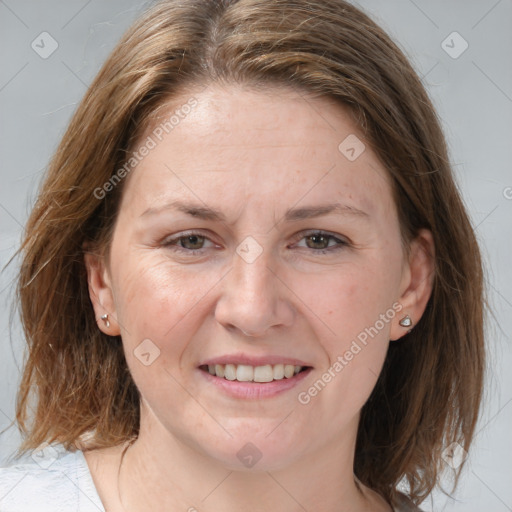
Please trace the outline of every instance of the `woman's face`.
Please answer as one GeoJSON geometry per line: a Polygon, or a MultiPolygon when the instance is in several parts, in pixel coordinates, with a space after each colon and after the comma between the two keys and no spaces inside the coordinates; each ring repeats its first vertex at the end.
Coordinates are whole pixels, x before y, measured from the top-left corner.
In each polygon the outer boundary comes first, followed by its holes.
{"type": "Polygon", "coordinates": [[[307,98],[287,89],[270,89],[265,93],[234,87],[213,87],[179,97],[138,141],[140,162],[127,178],[111,247],[109,272],[101,273],[104,283],[91,294],[98,315],[109,312],[112,326],[104,332],[121,335],[129,368],[142,397],[142,422],[160,441],[168,436],[229,467],[279,468],[319,451],[354,442],[360,410],[371,393],[383,365],[390,339],[397,339],[408,331],[397,323],[406,313],[416,320],[421,313],[410,292],[412,269],[402,250],[398,218],[387,174],[343,107],[328,100],[307,98]],[[162,126],[178,108],[181,112],[166,133],[162,126]],[[207,366],[217,364],[218,375],[211,375],[207,366]],[[306,369],[295,374],[295,365],[306,369]]]}

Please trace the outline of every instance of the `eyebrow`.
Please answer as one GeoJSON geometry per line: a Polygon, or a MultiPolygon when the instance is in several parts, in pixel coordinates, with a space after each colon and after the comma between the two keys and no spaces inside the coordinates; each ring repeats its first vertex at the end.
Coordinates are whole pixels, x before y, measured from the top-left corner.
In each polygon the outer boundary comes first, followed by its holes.
{"type": "MultiPolygon", "coordinates": [[[[284,216],[285,221],[290,222],[314,218],[327,215],[331,213],[335,213],[339,215],[350,215],[363,218],[369,218],[369,214],[353,206],[340,203],[330,203],[330,204],[291,208],[287,210],[284,216]]],[[[193,217],[204,220],[226,222],[226,217],[220,210],[195,203],[177,200],[160,207],[151,207],[144,211],[140,216],[154,215],[169,210],[179,211],[193,217]]]]}

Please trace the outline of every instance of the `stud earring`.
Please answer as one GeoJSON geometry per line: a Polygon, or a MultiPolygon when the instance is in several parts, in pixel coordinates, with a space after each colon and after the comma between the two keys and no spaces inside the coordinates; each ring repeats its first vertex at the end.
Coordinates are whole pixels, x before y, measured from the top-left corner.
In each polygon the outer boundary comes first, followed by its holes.
{"type": "Polygon", "coordinates": [[[411,327],[412,325],[412,321],[409,315],[404,316],[399,322],[399,324],[403,327],[411,327]]]}
{"type": "Polygon", "coordinates": [[[105,314],[101,316],[101,318],[104,322],[106,326],[106,327],[110,327],[110,323],[108,319],[108,314],[105,314]]]}

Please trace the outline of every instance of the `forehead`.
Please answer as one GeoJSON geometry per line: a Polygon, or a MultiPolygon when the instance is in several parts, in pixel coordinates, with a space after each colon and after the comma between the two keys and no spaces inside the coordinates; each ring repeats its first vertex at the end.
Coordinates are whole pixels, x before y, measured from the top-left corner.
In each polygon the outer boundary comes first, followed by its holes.
{"type": "Polygon", "coordinates": [[[135,152],[148,142],[152,148],[137,164],[125,185],[127,201],[136,211],[168,201],[170,196],[188,197],[207,202],[232,204],[238,212],[249,199],[256,204],[277,208],[281,203],[285,207],[302,200],[306,203],[316,202],[320,199],[358,201],[356,206],[380,214],[392,207],[391,191],[388,174],[368,145],[354,122],[349,109],[329,98],[308,96],[292,89],[272,88],[257,91],[237,86],[210,86],[201,90],[191,90],[173,98],[172,102],[161,107],[134,147],[135,152]]]}

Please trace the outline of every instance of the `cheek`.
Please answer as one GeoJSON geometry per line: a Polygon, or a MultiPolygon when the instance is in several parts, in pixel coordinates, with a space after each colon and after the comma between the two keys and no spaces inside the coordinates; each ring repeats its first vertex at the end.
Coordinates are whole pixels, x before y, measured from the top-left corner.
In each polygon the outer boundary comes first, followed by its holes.
{"type": "Polygon", "coordinates": [[[117,277],[118,287],[117,292],[120,313],[128,323],[140,325],[139,318],[150,318],[152,325],[165,327],[169,328],[173,318],[183,316],[193,303],[199,299],[201,294],[200,282],[193,273],[172,265],[168,260],[155,253],[138,255],[135,253],[124,260],[118,268],[117,277]]]}
{"type": "MultiPolygon", "coordinates": [[[[391,273],[377,271],[373,265],[342,269],[338,272],[333,272],[327,279],[319,281],[308,281],[310,287],[304,287],[301,293],[305,294],[309,293],[308,303],[312,304],[312,308],[330,329],[331,337],[336,345],[336,340],[345,340],[353,338],[366,327],[374,325],[377,320],[391,308],[393,303],[396,299],[397,279],[391,277],[391,273]]],[[[390,322],[386,322],[384,330],[379,322],[378,328],[386,332],[390,322]]]]}
{"type": "Polygon", "coordinates": [[[160,403],[177,406],[181,403],[180,385],[181,379],[180,368],[184,351],[197,326],[197,305],[205,293],[204,287],[208,285],[204,277],[174,266],[169,261],[156,253],[139,254],[135,252],[129,255],[118,265],[116,274],[118,316],[125,356],[130,372],[142,396],[152,403],[160,403]]]}
{"type": "Polygon", "coordinates": [[[299,402],[311,408],[312,417],[321,418],[328,415],[333,435],[343,425],[357,414],[367,400],[375,386],[387,353],[389,342],[388,336],[391,322],[397,312],[393,308],[392,282],[381,273],[362,268],[348,272],[340,272],[337,277],[329,280],[329,292],[320,294],[316,288],[315,310],[328,326],[328,330],[322,329],[326,334],[318,338],[327,357],[324,367],[318,369],[316,379],[300,390],[299,402]]]}
{"type": "Polygon", "coordinates": [[[392,322],[398,313],[399,305],[395,302],[399,279],[398,264],[393,267],[380,260],[366,265],[347,267],[332,275],[329,280],[324,283],[325,287],[321,289],[316,286],[308,301],[315,306],[313,310],[328,328],[322,330],[325,334],[318,338],[327,356],[326,366],[323,371],[330,369],[337,377],[333,380],[338,382],[331,387],[352,388],[351,394],[355,399],[357,395],[364,396],[371,391],[384,362],[389,342],[389,334],[392,322]]]}
{"type": "Polygon", "coordinates": [[[116,302],[123,340],[128,358],[141,342],[148,339],[157,346],[160,351],[159,361],[174,366],[179,363],[180,357],[189,339],[193,337],[194,331],[200,327],[199,316],[202,310],[201,304],[205,302],[208,292],[213,289],[222,276],[215,271],[207,272],[199,272],[191,266],[173,264],[164,254],[155,252],[142,254],[134,252],[122,261],[117,270],[116,280],[118,285],[116,302]]]}

